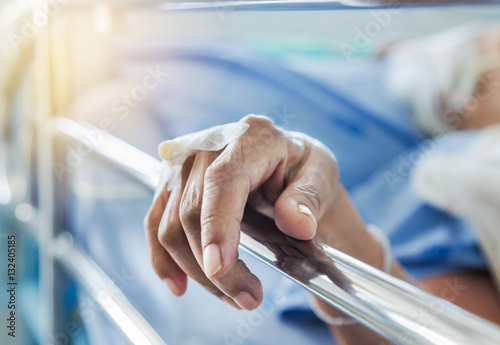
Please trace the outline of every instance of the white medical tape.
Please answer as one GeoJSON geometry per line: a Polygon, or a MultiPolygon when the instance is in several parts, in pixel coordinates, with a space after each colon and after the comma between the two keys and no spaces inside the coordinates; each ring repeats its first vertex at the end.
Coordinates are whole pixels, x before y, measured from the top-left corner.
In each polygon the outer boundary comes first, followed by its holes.
{"type": "Polygon", "coordinates": [[[218,151],[224,148],[225,146],[239,138],[242,134],[246,132],[251,125],[241,122],[236,122],[217,126],[197,132],[178,137],[174,139],[163,141],[157,149],[162,160],[162,170],[160,176],[159,183],[155,192],[155,200],[161,192],[167,183],[170,191],[179,178],[182,166],[187,158],[198,151],[218,151]]]}

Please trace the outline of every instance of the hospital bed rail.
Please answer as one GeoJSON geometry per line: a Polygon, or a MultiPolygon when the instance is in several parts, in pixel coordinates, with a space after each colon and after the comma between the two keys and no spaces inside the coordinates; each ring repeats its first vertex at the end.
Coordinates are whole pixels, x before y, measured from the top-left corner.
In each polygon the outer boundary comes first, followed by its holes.
{"type": "MultiPolygon", "coordinates": [[[[47,250],[52,258],[59,263],[62,268],[79,284],[95,302],[98,307],[107,317],[123,334],[131,344],[152,345],[166,345],[165,342],[126,297],[114,281],[85,252],[74,243],[72,235],[68,231],[63,231],[56,236],[47,250]]],[[[13,210],[14,216],[19,223],[24,234],[36,239],[38,235],[38,226],[40,218],[40,212],[35,206],[22,202],[16,205],[13,210]]]]}
{"type": "MultiPolygon", "coordinates": [[[[335,10],[365,9],[384,8],[415,7],[430,6],[496,4],[500,3],[500,0],[228,0],[136,0],[107,0],[105,3],[117,8],[135,8],[159,11],[192,11],[209,10],[252,11],[302,11],[335,10]]],[[[87,6],[93,0],[75,0],[70,3],[71,6],[87,6]]]]}
{"type": "MultiPolygon", "coordinates": [[[[275,269],[279,273],[293,280],[310,292],[359,321],[396,344],[439,345],[477,344],[488,345],[498,344],[500,337],[500,328],[444,300],[429,294],[405,282],[393,277],[325,245],[319,245],[291,240],[277,230],[273,221],[250,210],[246,210],[242,226],[240,248],[255,258],[275,269]],[[284,259],[264,244],[271,237],[277,242],[284,241],[300,254],[293,258],[301,260],[294,271],[285,271],[280,264],[284,259]]],[[[77,122],[64,117],[53,118],[53,129],[55,134],[63,135],[78,143],[82,143],[114,166],[123,170],[151,189],[156,189],[161,168],[161,162],[142,152],[136,148],[85,122],[77,122]],[[97,142],[92,137],[100,137],[97,142]],[[91,137],[91,133],[100,133],[91,137]]],[[[76,273],[76,277],[83,286],[88,286],[92,278],[76,273]]],[[[72,249],[66,249],[65,260],[72,255],[72,249]]],[[[70,264],[66,267],[70,272],[75,271],[76,267],[70,264]]],[[[126,302],[124,310],[128,308],[126,302]]]]}

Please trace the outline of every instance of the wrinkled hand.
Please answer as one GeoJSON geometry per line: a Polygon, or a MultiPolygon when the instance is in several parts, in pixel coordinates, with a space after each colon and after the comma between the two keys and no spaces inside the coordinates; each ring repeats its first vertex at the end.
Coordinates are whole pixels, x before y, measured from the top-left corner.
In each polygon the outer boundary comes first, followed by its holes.
{"type": "Polygon", "coordinates": [[[175,296],[182,295],[187,288],[187,275],[213,294],[236,308],[251,310],[257,307],[262,300],[262,287],[259,280],[238,257],[240,226],[246,204],[261,212],[274,218],[277,226],[283,233],[300,240],[313,239],[320,221],[332,221],[333,212],[328,212],[328,217],[323,217],[332,207],[340,189],[335,157],[324,145],[302,134],[282,130],[267,118],[259,116],[248,116],[240,120],[250,124],[250,128],[239,138],[218,152],[201,151],[188,158],[182,168],[181,177],[175,186],[165,187],[153,204],[145,220],[145,227],[149,252],[154,270],[175,296]]]}

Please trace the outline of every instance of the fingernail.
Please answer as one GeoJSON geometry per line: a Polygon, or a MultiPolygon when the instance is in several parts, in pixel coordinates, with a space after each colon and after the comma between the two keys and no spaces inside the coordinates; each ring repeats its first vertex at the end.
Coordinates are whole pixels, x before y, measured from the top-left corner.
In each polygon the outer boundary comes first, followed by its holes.
{"type": "Polygon", "coordinates": [[[314,225],[314,228],[317,229],[317,222],[314,216],[311,211],[306,205],[302,204],[298,204],[298,212],[307,216],[311,219],[314,225]]]}
{"type": "Polygon", "coordinates": [[[242,310],[242,308],[231,298],[225,295],[223,296],[221,296],[220,299],[234,308],[238,310],[242,310]]]}
{"type": "Polygon", "coordinates": [[[180,291],[176,284],[172,279],[168,278],[164,278],[163,281],[167,287],[170,292],[175,296],[179,296],[180,291]]]}
{"type": "Polygon", "coordinates": [[[235,302],[242,308],[246,310],[252,310],[256,308],[258,304],[258,302],[250,293],[246,292],[240,292],[234,299],[235,302]]]}
{"type": "Polygon", "coordinates": [[[219,247],[215,244],[210,244],[205,247],[203,254],[203,258],[204,268],[205,274],[209,277],[213,276],[222,269],[222,265],[221,254],[219,247]]]}

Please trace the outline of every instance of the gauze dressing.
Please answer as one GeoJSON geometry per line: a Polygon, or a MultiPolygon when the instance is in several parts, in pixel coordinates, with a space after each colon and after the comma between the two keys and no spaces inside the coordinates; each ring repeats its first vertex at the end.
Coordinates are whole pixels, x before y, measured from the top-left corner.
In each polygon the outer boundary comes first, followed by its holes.
{"type": "Polygon", "coordinates": [[[430,135],[447,132],[453,130],[441,115],[443,108],[442,99],[446,99],[447,107],[459,112],[466,104],[467,100],[472,96],[477,82],[477,78],[481,73],[499,66],[498,56],[486,56],[481,53],[478,45],[474,40],[485,33],[490,27],[482,23],[463,26],[445,31],[436,35],[409,40],[401,43],[390,49],[386,59],[388,64],[387,83],[388,90],[396,97],[408,103],[412,109],[415,123],[426,133],[430,135]]]}
{"type": "Polygon", "coordinates": [[[412,184],[418,194],[431,203],[455,214],[468,222],[475,230],[482,248],[487,258],[499,291],[500,291],[500,214],[498,210],[500,206],[500,183],[498,177],[500,173],[500,124],[481,131],[467,147],[448,152],[436,152],[425,157],[417,164],[412,176],[412,184]]]}
{"type": "Polygon", "coordinates": [[[162,142],[158,147],[158,151],[162,161],[162,168],[159,183],[155,192],[155,200],[163,189],[167,182],[169,190],[171,190],[179,178],[182,166],[186,158],[198,151],[218,151],[224,148],[228,144],[239,138],[249,128],[249,124],[241,122],[237,122],[217,126],[162,142]]]}

